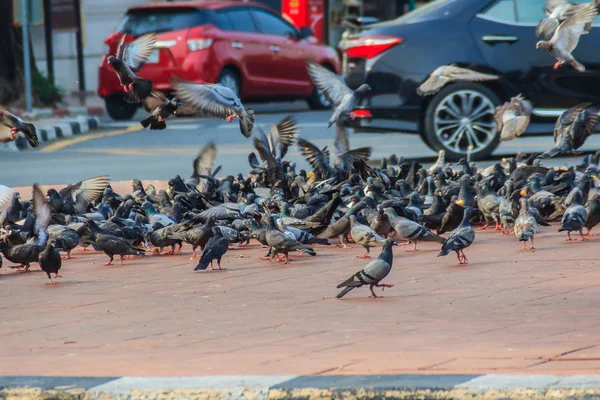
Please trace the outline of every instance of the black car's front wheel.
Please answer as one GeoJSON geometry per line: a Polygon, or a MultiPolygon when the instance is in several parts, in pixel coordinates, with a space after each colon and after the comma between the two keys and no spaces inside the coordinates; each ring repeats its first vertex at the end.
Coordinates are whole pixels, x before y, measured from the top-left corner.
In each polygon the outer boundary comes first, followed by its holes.
{"type": "Polygon", "coordinates": [[[426,143],[436,151],[444,150],[448,159],[454,161],[464,158],[470,151],[472,160],[481,160],[489,156],[499,146],[499,137],[494,119],[494,110],[500,103],[498,96],[490,89],[480,84],[467,82],[449,85],[436,94],[426,110],[425,123],[423,135],[426,143]]]}

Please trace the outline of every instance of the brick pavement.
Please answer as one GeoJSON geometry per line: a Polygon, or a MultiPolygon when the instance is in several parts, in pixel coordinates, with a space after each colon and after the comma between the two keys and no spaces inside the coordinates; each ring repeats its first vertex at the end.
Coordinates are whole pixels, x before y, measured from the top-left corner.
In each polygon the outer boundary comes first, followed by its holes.
{"type": "Polygon", "coordinates": [[[600,341],[598,316],[600,271],[597,253],[599,238],[567,243],[555,227],[539,229],[536,253],[522,252],[516,239],[490,231],[478,232],[475,244],[466,251],[470,264],[460,268],[455,257],[437,258],[438,245],[423,243],[415,254],[396,247],[394,268],[384,282],[397,285],[385,291],[382,299],[369,299],[366,287],[352,292],[343,300],[336,300],[336,285],[367,263],[355,258],[362,249],[343,250],[334,246],[317,246],[318,257],[297,257],[289,267],[257,259],[267,251],[255,243],[248,249],[231,249],[223,259],[223,272],[192,272],[196,262],[190,260],[190,248],[175,256],[148,256],[105,267],[105,254],[74,252],[75,259],[65,261],[56,287],[45,286],[45,276],[35,264],[31,273],[21,274],[6,267],[0,269],[0,375],[109,376],[163,376],[273,374],[308,375],[438,373],[582,374],[600,372],[600,341]]]}

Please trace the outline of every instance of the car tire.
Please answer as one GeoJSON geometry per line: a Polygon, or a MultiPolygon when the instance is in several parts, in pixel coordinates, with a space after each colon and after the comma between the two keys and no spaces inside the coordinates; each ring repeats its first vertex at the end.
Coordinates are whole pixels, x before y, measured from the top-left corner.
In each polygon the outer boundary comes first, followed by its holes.
{"type": "Polygon", "coordinates": [[[112,95],[105,98],[105,104],[108,115],[114,120],[129,120],[133,117],[137,110],[138,105],[130,103],[125,102],[121,93],[117,95],[112,95]]]}
{"type": "Polygon", "coordinates": [[[218,83],[233,90],[238,97],[240,97],[241,91],[241,80],[237,72],[231,68],[225,68],[221,73],[218,79],[217,83],[218,83]]]}
{"type": "MultiPolygon", "coordinates": [[[[313,85],[313,90],[310,97],[306,99],[308,106],[313,110],[321,110],[330,109],[332,105],[329,101],[316,86],[313,85]]],[[[334,72],[332,68],[328,65],[324,65],[325,68],[333,72],[334,72]]]]}
{"type": "Polygon", "coordinates": [[[500,103],[498,96],[489,88],[481,84],[468,82],[450,84],[437,93],[427,107],[424,124],[423,139],[428,146],[437,151],[444,150],[449,161],[456,161],[467,156],[469,146],[472,146],[471,155],[471,160],[481,160],[487,158],[499,146],[499,136],[494,119],[494,110],[500,103]]]}

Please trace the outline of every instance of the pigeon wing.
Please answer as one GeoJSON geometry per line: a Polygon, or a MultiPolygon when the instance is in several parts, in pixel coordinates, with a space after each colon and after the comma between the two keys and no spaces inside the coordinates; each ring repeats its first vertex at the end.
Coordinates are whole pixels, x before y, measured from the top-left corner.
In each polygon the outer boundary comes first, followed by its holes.
{"type": "Polygon", "coordinates": [[[175,95],[185,103],[192,106],[209,115],[216,118],[223,119],[236,114],[236,109],[241,108],[241,103],[239,99],[232,90],[223,86],[216,84],[195,84],[181,80],[176,80],[174,84],[175,95]]]}
{"type": "Polygon", "coordinates": [[[287,154],[289,146],[293,146],[299,133],[298,128],[298,124],[296,118],[292,115],[285,118],[276,125],[272,125],[269,134],[272,143],[278,143],[279,147],[279,157],[282,158],[287,154]]]}
{"type": "Polygon", "coordinates": [[[33,208],[35,216],[35,224],[34,233],[37,235],[42,232],[46,230],[49,225],[52,218],[52,211],[45,196],[42,191],[38,184],[33,184],[33,208]]]}
{"type": "Polygon", "coordinates": [[[75,211],[78,213],[84,213],[89,204],[103,194],[105,188],[109,185],[110,181],[108,176],[98,176],[96,177],[90,178],[69,186],[61,190],[59,193],[62,198],[70,197],[75,204],[75,211]]]}
{"type": "Polygon", "coordinates": [[[580,36],[584,33],[586,24],[590,24],[598,12],[595,4],[592,4],[562,23],[560,25],[555,32],[551,40],[554,45],[569,53],[574,51],[578,44],[580,36]]]}
{"type": "Polygon", "coordinates": [[[597,125],[600,115],[598,115],[599,109],[596,107],[591,107],[579,113],[573,124],[572,131],[571,129],[572,134],[573,148],[577,149],[583,145],[585,141],[591,134],[595,129],[597,125]]]}
{"type": "Polygon", "coordinates": [[[1,107],[0,108],[0,122],[4,125],[10,128],[15,128],[19,126],[20,126],[23,121],[9,111],[1,107]]]}
{"type": "Polygon", "coordinates": [[[122,58],[124,62],[132,71],[136,72],[140,71],[148,59],[155,47],[156,39],[156,35],[152,33],[141,36],[128,45],[122,45],[118,48],[121,53],[121,47],[124,47],[122,58]]]}
{"type": "Polygon", "coordinates": [[[476,82],[481,81],[485,81],[499,79],[499,76],[477,72],[466,68],[457,67],[452,65],[445,68],[444,75],[451,81],[472,81],[476,82]]]}
{"type": "Polygon", "coordinates": [[[307,71],[314,85],[323,92],[327,99],[336,105],[338,105],[349,95],[353,93],[340,76],[311,60],[307,60],[307,71]]]}
{"type": "Polygon", "coordinates": [[[298,144],[300,148],[302,154],[310,164],[312,168],[320,173],[324,174],[328,172],[330,167],[329,164],[329,152],[326,148],[322,150],[307,140],[303,139],[299,139],[298,144]]]}
{"type": "Polygon", "coordinates": [[[343,154],[348,153],[350,150],[348,134],[347,130],[342,126],[336,123],[336,130],[335,143],[334,143],[337,155],[339,156],[343,154]]]}
{"type": "Polygon", "coordinates": [[[10,206],[13,195],[13,190],[10,188],[6,186],[2,185],[0,185],[0,213],[4,211],[10,206]]]}
{"type": "Polygon", "coordinates": [[[194,170],[194,175],[211,175],[214,164],[214,161],[216,157],[217,151],[215,144],[212,142],[208,142],[201,150],[198,155],[194,160],[193,164],[194,170]]]}

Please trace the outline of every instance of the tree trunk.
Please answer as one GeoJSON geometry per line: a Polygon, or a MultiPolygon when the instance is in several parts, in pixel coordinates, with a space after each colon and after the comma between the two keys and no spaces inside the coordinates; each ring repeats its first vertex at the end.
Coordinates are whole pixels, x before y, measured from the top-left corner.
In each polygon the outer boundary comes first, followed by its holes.
{"type": "MultiPolygon", "coordinates": [[[[0,64],[0,104],[5,105],[10,104],[20,106],[24,105],[25,93],[24,68],[22,37],[22,31],[20,27],[14,27],[12,24],[12,0],[0,0],[0,60],[3,60],[0,64]]],[[[32,74],[37,70],[33,53],[33,49],[30,45],[31,50],[30,54],[32,74]]],[[[39,102],[34,92],[34,104],[39,102]]]]}

